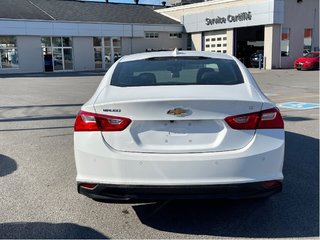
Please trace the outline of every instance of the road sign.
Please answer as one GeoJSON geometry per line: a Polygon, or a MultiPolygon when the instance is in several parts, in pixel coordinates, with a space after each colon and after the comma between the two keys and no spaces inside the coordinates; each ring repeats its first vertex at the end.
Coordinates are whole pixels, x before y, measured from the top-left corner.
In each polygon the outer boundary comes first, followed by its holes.
{"type": "Polygon", "coordinates": [[[276,105],[280,108],[284,108],[300,110],[304,110],[318,108],[320,107],[320,104],[313,103],[297,102],[284,102],[286,103],[281,103],[276,105]]]}

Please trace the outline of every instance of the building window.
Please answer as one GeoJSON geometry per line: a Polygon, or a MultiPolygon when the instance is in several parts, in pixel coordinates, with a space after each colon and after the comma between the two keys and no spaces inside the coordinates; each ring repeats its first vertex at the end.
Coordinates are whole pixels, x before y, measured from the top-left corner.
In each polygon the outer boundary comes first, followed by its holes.
{"type": "Polygon", "coordinates": [[[281,45],[281,56],[289,56],[289,49],[290,33],[290,28],[282,28],[281,45]]]}
{"type": "Polygon", "coordinates": [[[304,29],[304,48],[303,50],[304,54],[308,54],[307,53],[312,51],[312,35],[313,31],[312,30],[314,29],[310,28],[306,28],[308,29],[304,29]]]}
{"type": "Polygon", "coordinates": [[[118,37],[104,37],[104,47],[105,51],[104,56],[105,54],[105,67],[107,68],[121,57],[121,39],[118,37]]]}
{"type": "Polygon", "coordinates": [[[114,57],[113,61],[116,62],[120,57],[121,59],[122,54],[121,56],[121,41],[120,37],[114,38],[116,37],[112,38],[113,46],[114,53],[114,57]]]}
{"type": "Polygon", "coordinates": [[[182,33],[169,33],[169,38],[182,38],[182,33]]]}
{"type": "Polygon", "coordinates": [[[19,68],[18,54],[18,50],[16,41],[16,37],[12,36],[0,36],[0,55],[1,59],[0,64],[0,69],[17,68],[19,68]]]}
{"type": "Polygon", "coordinates": [[[72,37],[42,37],[41,40],[42,49],[44,62],[44,67],[46,72],[51,71],[55,71],[72,70],[73,68],[73,56],[72,41],[72,37]]]}
{"type": "Polygon", "coordinates": [[[159,36],[158,32],[145,32],[145,38],[152,39],[159,38],[159,36]]]}
{"type": "Polygon", "coordinates": [[[111,38],[109,37],[105,37],[103,38],[104,46],[104,52],[105,66],[106,68],[110,66],[112,64],[111,53],[111,38]]]}
{"type": "Polygon", "coordinates": [[[103,68],[102,55],[102,38],[100,37],[94,37],[93,40],[94,53],[95,69],[101,69],[103,68]]]}
{"type": "Polygon", "coordinates": [[[121,38],[119,37],[94,37],[93,40],[94,54],[95,64],[95,68],[98,69],[107,68],[121,57],[121,38]]]}

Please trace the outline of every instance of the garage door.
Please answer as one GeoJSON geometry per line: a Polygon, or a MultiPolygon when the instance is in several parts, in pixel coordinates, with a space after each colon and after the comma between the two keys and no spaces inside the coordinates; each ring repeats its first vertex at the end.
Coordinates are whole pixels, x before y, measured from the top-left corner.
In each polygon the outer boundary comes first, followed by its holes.
{"type": "Polygon", "coordinates": [[[226,31],[213,31],[209,32],[206,32],[204,35],[204,49],[205,51],[216,52],[226,53],[227,51],[227,36],[226,31]]]}

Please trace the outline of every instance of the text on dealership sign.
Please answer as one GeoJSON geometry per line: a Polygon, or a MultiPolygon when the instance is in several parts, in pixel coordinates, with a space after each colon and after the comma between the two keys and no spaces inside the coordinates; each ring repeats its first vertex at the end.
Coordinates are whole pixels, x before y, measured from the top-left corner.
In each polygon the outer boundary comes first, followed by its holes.
{"type": "Polygon", "coordinates": [[[207,18],[205,19],[206,23],[206,25],[223,24],[227,22],[227,21],[231,23],[233,22],[244,21],[249,21],[252,19],[252,15],[250,11],[249,12],[245,12],[235,15],[229,15],[226,17],[222,17],[218,16],[215,18],[207,18]]]}

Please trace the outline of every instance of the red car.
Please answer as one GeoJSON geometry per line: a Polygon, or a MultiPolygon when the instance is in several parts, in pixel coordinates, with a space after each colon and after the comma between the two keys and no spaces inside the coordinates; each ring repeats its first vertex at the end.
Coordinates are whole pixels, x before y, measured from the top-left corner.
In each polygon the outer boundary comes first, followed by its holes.
{"type": "Polygon", "coordinates": [[[299,58],[295,60],[294,64],[294,68],[295,68],[298,70],[315,69],[319,69],[319,51],[315,51],[309,53],[305,56],[299,58]]]}

